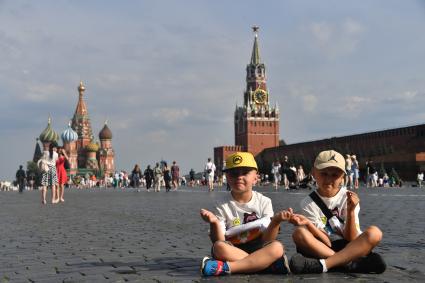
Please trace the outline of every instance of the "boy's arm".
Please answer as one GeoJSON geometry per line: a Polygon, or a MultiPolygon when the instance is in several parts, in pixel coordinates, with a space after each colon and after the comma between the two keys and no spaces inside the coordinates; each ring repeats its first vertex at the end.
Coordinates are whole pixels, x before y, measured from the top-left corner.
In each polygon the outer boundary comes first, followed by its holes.
{"type": "Polygon", "coordinates": [[[271,221],[268,227],[264,232],[262,236],[262,240],[265,242],[268,242],[276,239],[279,231],[280,225],[280,223],[284,221],[288,221],[291,217],[293,212],[292,208],[287,209],[289,210],[284,210],[277,213],[273,216],[271,221]]]}
{"type": "Polygon", "coordinates": [[[225,234],[222,226],[219,219],[218,219],[216,215],[209,211],[205,209],[201,209],[200,214],[203,220],[209,223],[210,225],[210,233],[209,235],[212,242],[213,243],[220,240],[223,241],[225,240],[225,234]]]}
{"type": "Polygon", "coordinates": [[[357,194],[351,191],[347,191],[347,214],[346,221],[343,233],[343,237],[348,241],[351,241],[357,238],[359,234],[359,230],[356,224],[356,208],[360,200],[357,194]]]}

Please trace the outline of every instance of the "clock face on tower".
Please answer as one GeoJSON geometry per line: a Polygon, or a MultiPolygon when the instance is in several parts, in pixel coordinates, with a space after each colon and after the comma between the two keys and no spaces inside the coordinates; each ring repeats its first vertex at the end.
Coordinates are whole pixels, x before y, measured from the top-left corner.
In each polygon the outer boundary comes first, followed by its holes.
{"type": "Polygon", "coordinates": [[[267,98],[267,93],[266,91],[261,89],[258,89],[254,92],[253,96],[253,100],[258,104],[264,104],[266,102],[267,98]]]}

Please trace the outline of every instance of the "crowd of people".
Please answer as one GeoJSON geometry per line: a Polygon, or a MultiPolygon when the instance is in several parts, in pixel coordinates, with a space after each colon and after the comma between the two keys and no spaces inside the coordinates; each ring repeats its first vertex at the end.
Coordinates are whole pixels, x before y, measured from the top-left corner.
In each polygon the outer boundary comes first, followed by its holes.
{"type": "MultiPolygon", "coordinates": [[[[45,168],[38,183],[42,191],[42,202],[46,203],[46,196],[47,188],[52,188],[52,203],[64,202],[64,187],[74,187],[78,189],[89,189],[94,187],[109,188],[144,188],[158,192],[164,187],[166,192],[177,190],[181,186],[188,186],[192,187],[205,186],[212,192],[215,186],[221,187],[225,186],[230,189],[226,179],[226,175],[221,172],[217,172],[217,168],[211,158],[207,159],[202,172],[196,173],[193,167],[186,176],[180,173],[180,168],[175,160],[170,167],[166,161],[157,162],[153,168],[148,164],[144,170],[136,163],[132,171],[128,172],[124,170],[118,171],[100,178],[94,174],[88,172],[84,175],[75,175],[68,178],[66,172],[69,168],[68,157],[64,149],[52,143],[48,151],[44,151],[42,157],[37,164],[38,168],[45,168]]],[[[368,188],[383,187],[401,187],[404,183],[393,168],[388,174],[383,166],[378,170],[371,159],[366,162],[365,169],[361,171],[356,155],[352,154],[345,154],[346,175],[344,179],[344,185],[349,189],[358,190],[361,180],[368,188]]],[[[275,190],[282,188],[286,190],[305,188],[311,189],[317,184],[311,173],[305,170],[302,164],[296,164],[290,160],[287,155],[280,160],[275,160],[271,165],[270,175],[265,172],[259,174],[259,185],[267,186],[272,185],[275,190]]],[[[16,189],[20,192],[38,188],[34,175],[26,172],[21,164],[16,173],[16,182],[1,182],[1,190],[11,190],[16,189]]],[[[422,188],[424,173],[418,172],[415,186],[422,188]]]]}

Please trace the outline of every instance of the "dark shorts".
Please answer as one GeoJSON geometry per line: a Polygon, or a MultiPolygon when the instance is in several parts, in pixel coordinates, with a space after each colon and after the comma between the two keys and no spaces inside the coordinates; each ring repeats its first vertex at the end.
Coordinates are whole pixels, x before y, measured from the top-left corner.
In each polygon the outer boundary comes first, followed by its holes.
{"type": "MultiPolygon", "coordinates": [[[[348,241],[344,239],[338,239],[340,240],[335,240],[331,242],[331,249],[336,252],[338,252],[345,248],[349,241],[348,241]]],[[[297,253],[305,254],[302,251],[297,248],[297,250],[296,248],[297,253]]]]}
{"type": "MultiPolygon", "coordinates": [[[[261,240],[261,237],[259,237],[259,238],[244,244],[236,245],[235,245],[228,241],[224,241],[225,243],[229,245],[234,246],[244,251],[249,254],[250,254],[262,248],[270,243],[271,242],[265,242],[261,240]]],[[[211,254],[214,258],[214,244],[211,249],[211,254]]]]}
{"type": "Polygon", "coordinates": [[[331,242],[331,249],[336,252],[338,252],[345,248],[349,241],[348,241],[344,239],[340,239],[331,242]]]}

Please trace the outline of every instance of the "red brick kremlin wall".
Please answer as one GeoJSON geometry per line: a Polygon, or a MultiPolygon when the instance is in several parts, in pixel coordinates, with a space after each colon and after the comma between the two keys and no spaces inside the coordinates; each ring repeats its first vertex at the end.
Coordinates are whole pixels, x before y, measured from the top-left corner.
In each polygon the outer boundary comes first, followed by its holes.
{"type": "Polygon", "coordinates": [[[389,174],[393,167],[403,180],[415,181],[418,170],[425,170],[425,124],[406,127],[373,132],[313,141],[294,144],[265,149],[262,153],[256,157],[262,172],[269,174],[272,162],[275,160],[281,160],[286,154],[294,165],[302,164],[308,173],[318,152],[328,149],[334,149],[343,154],[355,154],[359,161],[360,169],[364,172],[366,160],[373,160],[378,171],[383,166],[389,174]]]}

